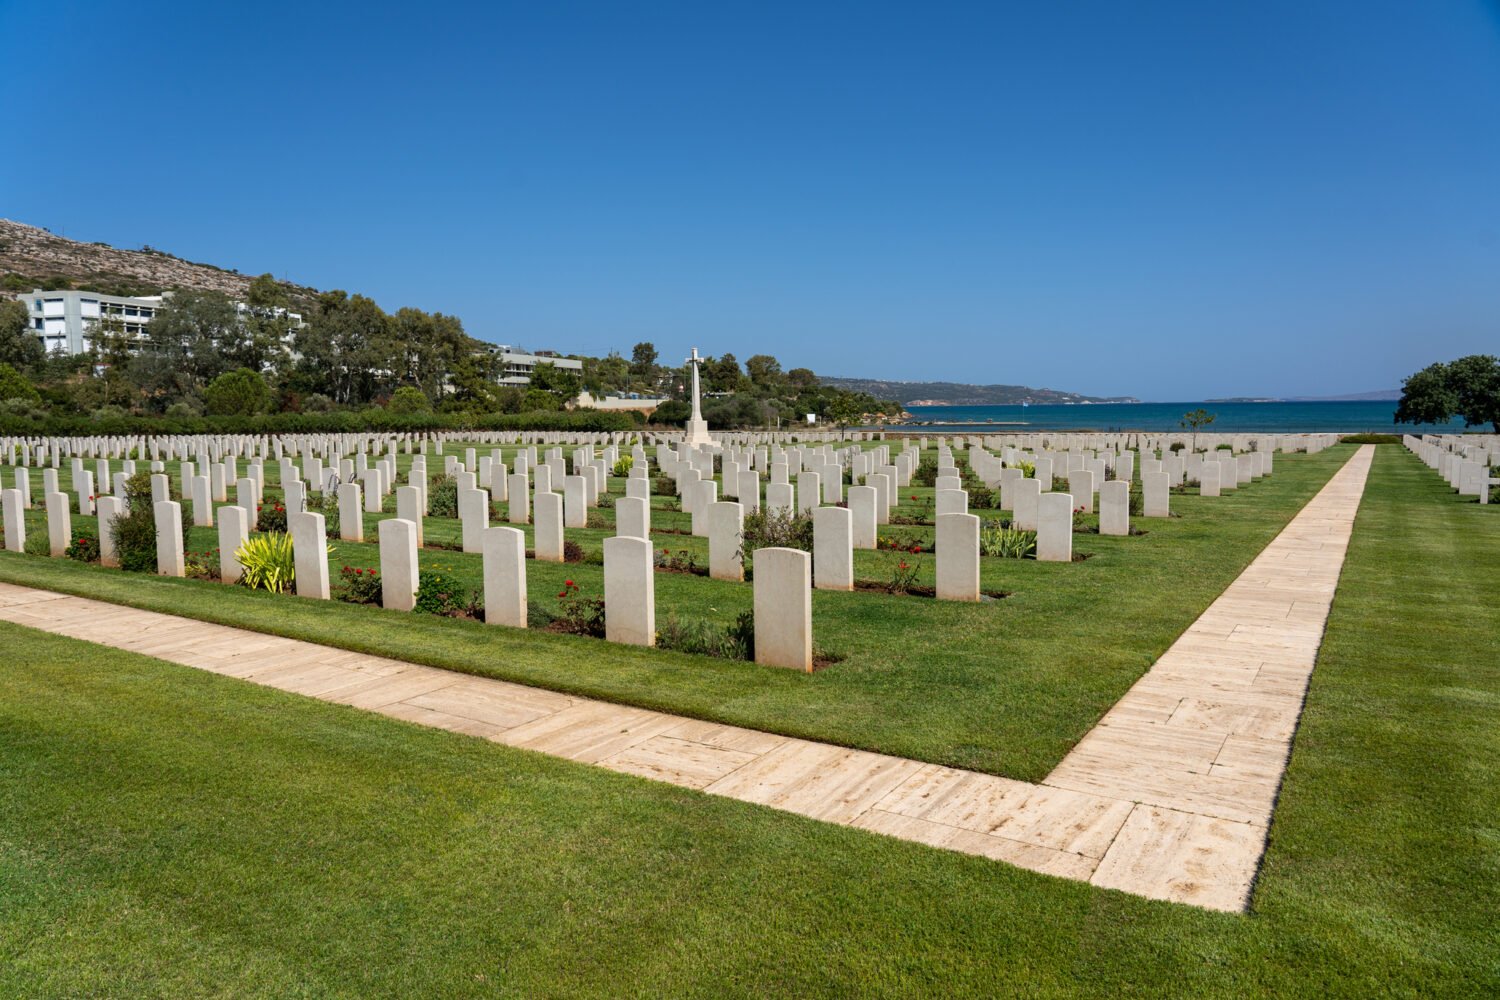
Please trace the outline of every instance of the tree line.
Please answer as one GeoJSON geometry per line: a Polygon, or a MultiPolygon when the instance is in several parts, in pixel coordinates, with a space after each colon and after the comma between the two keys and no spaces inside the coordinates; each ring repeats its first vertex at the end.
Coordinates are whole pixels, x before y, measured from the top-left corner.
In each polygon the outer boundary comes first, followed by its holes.
{"type": "MultiPolygon", "coordinates": [[[[339,290],[320,293],[309,303],[292,300],[286,287],[268,274],[254,279],[242,304],[217,291],[179,290],[166,298],[146,327],[146,339],[127,333],[117,317],[106,316],[93,323],[82,355],[44,354],[23,302],[0,298],[0,407],[8,414],[35,418],[89,416],[104,419],[130,415],[174,418],[379,409],[399,414],[519,414],[562,410],[584,389],[596,397],[622,392],[667,399],[651,422],[680,425],[690,412],[690,373],[686,364],[663,364],[652,342],[636,343],[628,359],[615,351],[602,358],[579,355],[582,374],[546,363],[537,364],[528,387],[501,385],[502,361],[491,346],[468,336],[459,317],[407,307],[388,313],[368,297],[339,290]]],[[[900,404],[822,385],[809,368],[783,369],[775,357],[757,353],[742,364],[729,353],[706,359],[701,368],[704,414],[711,427],[727,429],[801,424],[807,414],[842,425],[901,413],[900,404]]]]}

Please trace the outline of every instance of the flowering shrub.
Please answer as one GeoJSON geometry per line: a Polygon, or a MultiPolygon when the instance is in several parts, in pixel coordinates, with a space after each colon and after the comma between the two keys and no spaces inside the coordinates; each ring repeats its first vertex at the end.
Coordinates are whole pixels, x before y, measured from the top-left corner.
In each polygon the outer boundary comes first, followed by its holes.
{"type": "Polygon", "coordinates": [[[633,456],[626,455],[619,458],[614,464],[612,474],[616,477],[628,477],[633,469],[634,463],[633,456]]]}
{"type": "Polygon", "coordinates": [[[580,588],[572,579],[565,581],[563,588],[557,595],[558,609],[554,624],[558,631],[601,638],[605,635],[605,602],[602,597],[590,598],[584,596],[580,588]]]}
{"type": "Polygon", "coordinates": [[[100,558],[100,547],[97,539],[77,534],[65,551],[65,555],[71,559],[84,562],[97,562],[100,558]]]}
{"type": "Polygon", "coordinates": [[[190,578],[208,580],[221,580],[220,552],[218,548],[199,552],[185,551],[185,575],[190,578]]]}
{"type": "Polygon", "coordinates": [[[907,532],[896,532],[891,534],[877,538],[877,548],[893,551],[915,554],[925,551],[927,547],[915,533],[907,532]]]}
{"type": "Polygon", "coordinates": [[[658,569],[671,572],[693,573],[697,571],[696,556],[687,549],[680,550],[674,554],[670,548],[664,548],[654,554],[654,566],[658,569]]]}
{"type": "Polygon", "coordinates": [[[353,567],[346,565],[340,570],[340,585],[335,595],[340,600],[351,603],[373,605],[381,605],[381,584],[377,569],[371,568],[353,567]]]}
{"type": "Polygon", "coordinates": [[[265,504],[257,507],[257,517],[256,530],[265,533],[275,532],[284,534],[287,530],[287,513],[283,504],[265,504]]]}
{"type": "Polygon", "coordinates": [[[893,558],[891,566],[891,575],[888,586],[891,593],[902,594],[909,592],[916,584],[918,573],[918,565],[914,558],[909,561],[905,555],[898,555],[893,558]]]}

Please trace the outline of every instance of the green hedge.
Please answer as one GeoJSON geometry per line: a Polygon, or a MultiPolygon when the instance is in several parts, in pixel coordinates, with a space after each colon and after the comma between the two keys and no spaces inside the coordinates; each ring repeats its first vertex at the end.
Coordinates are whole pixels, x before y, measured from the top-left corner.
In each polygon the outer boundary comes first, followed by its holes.
{"type": "Polygon", "coordinates": [[[356,412],[280,413],[255,416],[216,416],[180,418],[130,416],[97,420],[84,416],[49,417],[38,419],[0,415],[0,435],[43,436],[246,434],[276,434],[451,431],[484,430],[603,432],[634,430],[640,426],[637,416],[631,413],[593,410],[547,411],[519,414],[395,414],[379,408],[356,412]]]}

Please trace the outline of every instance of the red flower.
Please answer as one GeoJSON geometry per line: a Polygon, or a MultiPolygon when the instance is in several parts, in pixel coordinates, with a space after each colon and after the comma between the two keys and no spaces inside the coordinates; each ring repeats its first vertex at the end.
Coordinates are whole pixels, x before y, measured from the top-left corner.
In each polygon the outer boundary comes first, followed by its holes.
{"type": "Polygon", "coordinates": [[[908,569],[908,564],[904,561],[899,562],[899,568],[903,570],[908,569]]]}
{"type": "Polygon", "coordinates": [[[567,592],[561,592],[557,595],[559,599],[563,599],[567,596],[567,592]]]}
{"type": "Polygon", "coordinates": [[[360,575],[362,576],[364,571],[361,569],[355,569],[356,575],[360,575]]]}
{"type": "Polygon", "coordinates": [[[570,579],[565,581],[565,586],[570,588],[576,585],[573,580],[570,579]]]}

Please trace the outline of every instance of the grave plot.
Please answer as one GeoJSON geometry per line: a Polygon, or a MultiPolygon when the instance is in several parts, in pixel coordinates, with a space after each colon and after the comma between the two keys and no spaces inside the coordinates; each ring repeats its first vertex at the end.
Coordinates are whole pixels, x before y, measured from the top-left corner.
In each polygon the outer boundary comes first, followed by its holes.
{"type": "MultiPolygon", "coordinates": [[[[295,450],[181,448],[172,456],[105,459],[109,467],[82,470],[125,491],[130,475],[161,463],[148,495],[182,505],[184,581],[176,585],[63,560],[26,564],[34,572],[85,571],[74,583],[162,607],[337,644],[350,643],[536,684],[1023,778],[1043,774],[1275,533],[1339,463],[1318,446],[1278,455],[1274,474],[1219,498],[1200,496],[1187,472],[1191,461],[1165,442],[962,442],[797,442],[748,438],[709,450],[632,440],[583,442],[389,441],[304,443],[295,450]],[[629,601],[608,602],[606,541],[644,535],[650,549],[651,616],[624,627],[629,601]],[[290,529],[291,578],[274,598],[213,582],[216,576],[245,578],[243,562],[278,558],[258,549],[290,529]],[[758,548],[804,552],[809,571],[788,589],[757,584],[758,548]],[[1099,513],[1081,513],[1060,487],[1071,462],[1103,483],[1099,513]],[[1029,503],[1064,497],[1051,537],[1025,526],[1029,503]],[[216,527],[195,526],[194,479],[227,497],[213,505],[216,527]],[[1155,476],[1173,475],[1165,518],[1143,513],[1155,476]],[[788,647],[765,630],[785,618],[797,656],[764,653],[788,647]],[[522,558],[514,556],[515,540],[485,544],[501,525],[520,534],[522,558]],[[806,626],[772,598],[809,608],[806,626]],[[1128,534],[1116,533],[1122,485],[1128,534]],[[620,642],[608,641],[611,602],[615,608],[620,642]],[[1051,542],[1065,548],[1065,557],[1047,562],[1051,542]],[[313,579],[300,586],[301,562],[313,579]]],[[[35,493],[47,493],[48,475],[78,473],[70,457],[21,469],[35,493]]],[[[73,534],[99,535],[97,516],[70,511],[73,534]]],[[[624,593],[645,595],[638,571],[624,593]]],[[[19,507],[30,525],[42,512],[19,507]]],[[[23,570],[7,562],[0,579],[23,570]]]]}

